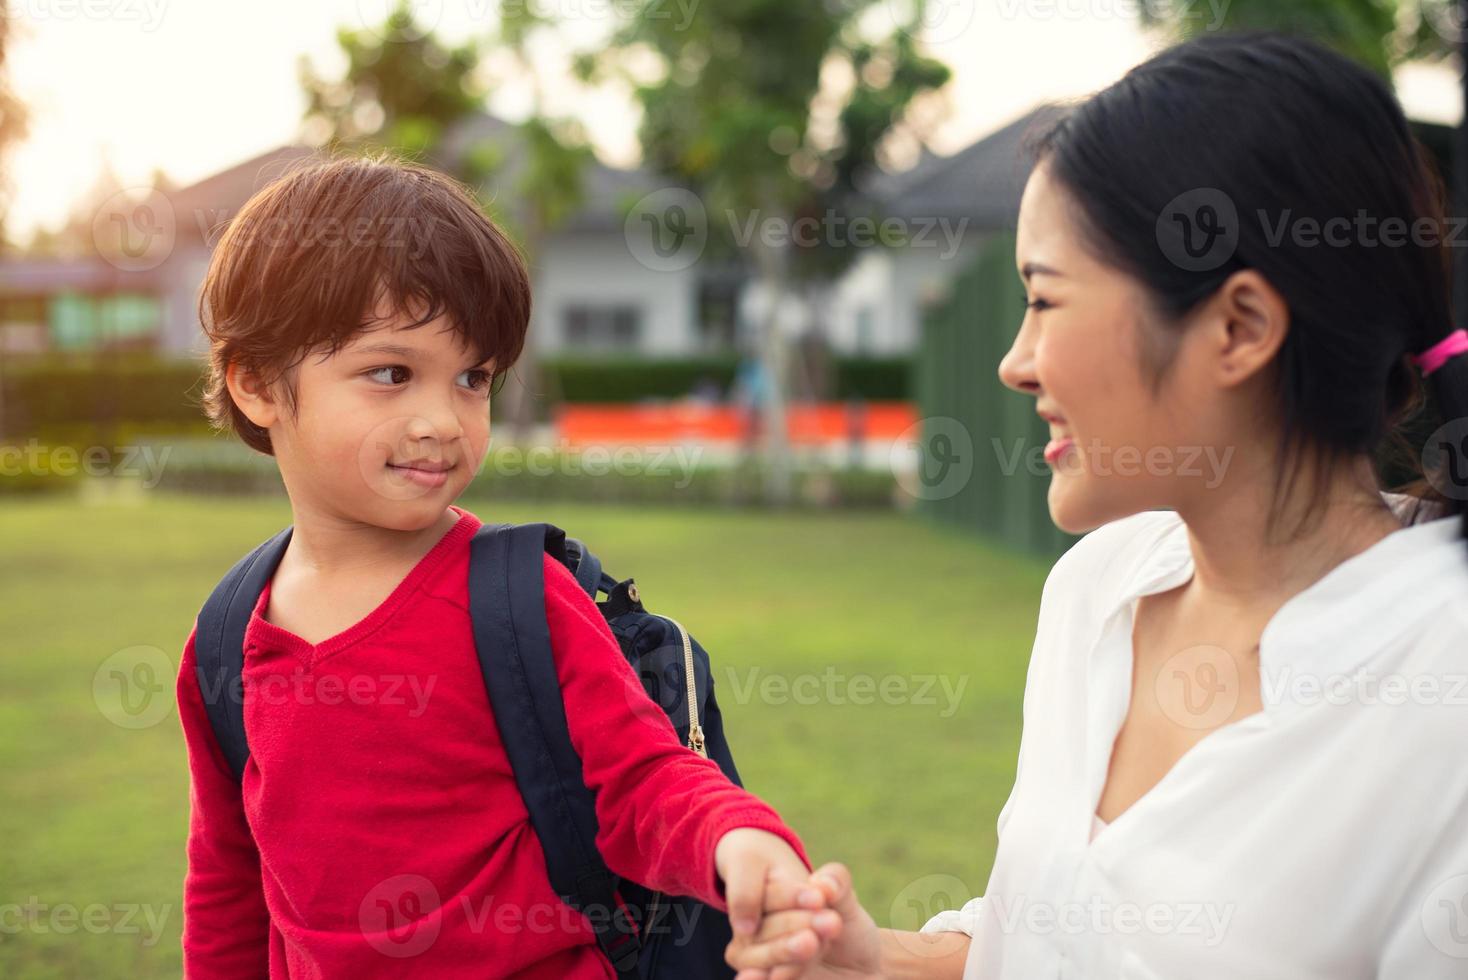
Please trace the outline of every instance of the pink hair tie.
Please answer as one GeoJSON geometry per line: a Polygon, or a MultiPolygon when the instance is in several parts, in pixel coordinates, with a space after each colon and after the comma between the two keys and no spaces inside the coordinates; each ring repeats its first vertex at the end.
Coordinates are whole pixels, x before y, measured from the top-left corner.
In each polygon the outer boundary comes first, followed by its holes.
{"type": "Polygon", "coordinates": [[[1438,369],[1448,360],[1459,353],[1468,352],[1468,331],[1457,329],[1432,346],[1418,355],[1414,355],[1412,359],[1420,368],[1424,376],[1438,369]]]}

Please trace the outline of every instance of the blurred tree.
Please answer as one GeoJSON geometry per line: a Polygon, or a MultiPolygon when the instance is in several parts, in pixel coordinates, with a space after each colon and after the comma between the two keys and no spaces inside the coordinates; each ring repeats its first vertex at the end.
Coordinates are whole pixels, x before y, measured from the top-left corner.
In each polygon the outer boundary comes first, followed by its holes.
{"type": "Polygon", "coordinates": [[[781,504],[791,497],[791,470],[785,420],[788,340],[779,327],[779,314],[802,274],[831,274],[855,256],[850,242],[834,242],[824,233],[808,246],[789,234],[794,218],[859,210],[862,184],[874,168],[887,137],[906,122],[908,109],[917,96],[943,87],[951,74],[943,64],[920,53],[914,41],[924,1],[841,0],[813,3],[764,0],[698,4],[687,16],[676,15],[664,0],[634,0],[610,50],[580,66],[584,78],[611,71],[631,81],[644,113],[639,135],[646,165],[697,190],[708,215],[729,218],[710,222],[710,239],[728,229],[751,229],[751,234],[735,234],[737,249],[753,263],[764,300],[758,340],[760,362],[770,382],[761,413],[768,457],[767,499],[781,504]]]}
{"type": "MultiPolygon", "coordinates": [[[[25,105],[15,93],[10,83],[9,64],[7,60],[12,41],[12,17],[8,0],[0,0],[0,158],[26,135],[28,123],[28,115],[25,105]]],[[[11,191],[11,184],[8,178],[0,178],[0,249],[9,247],[8,237],[5,232],[11,191]]]]}
{"type": "MultiPolygon", "coordinates": [[[[137,190],[120,179],[109,154],[104,148],[98,159],[95,175],[90,185],[74,199],[63,222],[58,227],[38,229],[26,247],[26,255],[71,258],[99,255],[99,245],[94,236],[94,222],[99,212],[117,195],[130,189],[137,190]]],[[[167,194],[174,186],[162,168],[155,168],[151,179],[145,186],[167,194]]]]}
{"type": "MultiPolygon", "coordinates": [[[[537,15],[529,4],[506,5],[496,33],[449,48],[415,22],[410,3],[401,0],[382,25],[368,29],[339,29],[338,42],[348,61],[341,79],[324,79],[304,57],[300,64],[300,79],[309,101],[302,131],[309,142],[351,152],[382,148],[439,165],[475,190],[480,205],[515,238],[532,268],[546,237],[582,203],[582,170],[593,157],[584,132],[574,121],[547,115],[539,69],[528,50],[540,35],[556,30],[556,23],[537,15]],[[483,68],[487,60],[508,65],[507,75],[531,88],[528,112],[498,135],[459,146],[446,155],[444,141],[456,124],[482,111],[492,83],[483,68]]],[[[523,434],[533,421],[539,371],[532,341],[516,367],[516,381],[505,388],[501,402],[508,427],[523,434]]]]}
{"type": "MultiPolygon", "coordinates": [[[[24,105],[14,92],[9,81],[9,64],[6,59],[10,49],[12,23],[9,0],[0,0],[0,157],[26,134],[27,126],[27,113],[24,105]]],[[[8,179],[0,171],[0,251],[8,250],[9,243],[6,231],[11,186],[8,179]]],[[[0,437],[6,433],[6,419],[4,399],[5,387],[3,370],[0,370],[0,437]]],[[[3,369],[5,338],[0,335],[0,369],[3,369]]]]}
{"type": "MultiPolygon", "coordinates": [[[[1315,38],[1360,61],[1390,80],[1393,67],[1406,61],[1454,62],[1463,92],[1463,104],[1468,107],[1468,0],[1232,0],[1224,6],[1222,24],[1225,28],[1283,30],[1315,38]]],[[[1140,5],[1142,22],[1185,38],[1219,26],[1213,13],[1168,6],[1153,9],[1148,3],[1140,5]]],[[[1451,188],[1451,213],[1456,216],[1468,215],[1468,118],[1459,122],[1454,135],[1449,174],[1444,175],[1451,188]]],[[[1453,254],[1454,305],[1460,325],[1468,308],[1468,250],[1458,249],[1453,254]]]]}
{"type": "Polygon", "coordinates": [[[420,157],[436,144],[450,125],[480,108],[485,94],[473,76],[481,54],[474,42],[450,49],[415,24],[410,6],[402,1],[379,27],[337,30],[337,42],[348,63],[340,79],[327,79],[318,74],[306,55],[298,63],[299,78],[308,100],[302,131],[309,144],[347,150],[390,149],[409,157],[420,157]]]}
{"type": "MultiPolygon", "coordinates": [[[[498,56],[500,83],[517,83],[526,89],[529,111],[516,130],[512,158],[505,147],[485,140],[470,149],[467,165],[478,181],[497,173],[515,189],[509,204],[499,206],[497,217],[515,230],[533,270],[548,236],[584,203],[583,174],[594,158],[586,132],[577,120],[551,114],[543,68],[532,52],[539,46],[566,46],[559,23],[536,13],[534,4],[514,3],[501,6],[499,33],[491,43],[498,56]]],[[[535,419],[537,399],[544,389],[536,333],[530,330],[513,379],[502,391],[501,413],[512,433],[512,439],[525,439],[535,419]]]]}
{"type": "Polygon", "coordinates": [[[1384,75],[1389,74],[1390,55],[1397,30],[1398,1],[1394,0],[1230,0],[1218,15],[1203,5],[1139,4],[1143,24],[1169,29],[1180,37],[1188,37],[1219,28],[1276,30],[1300,34],[1321,40],[1384,75]]]}

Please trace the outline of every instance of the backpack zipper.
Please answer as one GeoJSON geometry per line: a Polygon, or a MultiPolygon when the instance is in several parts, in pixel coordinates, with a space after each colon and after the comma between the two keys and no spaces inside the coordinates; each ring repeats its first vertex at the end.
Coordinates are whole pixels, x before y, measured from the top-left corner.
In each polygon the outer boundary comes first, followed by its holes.
{"type": "MultiPolygon", "coordinates": [[[[680,623],[670,617],[663,617],[678,630],[683,648],[687,694],[686,701],[688,708],[690,726],[688,746],[704,758],[708,758],[703,730],[699,722],[694,660],[690,636],[680,623]]],[[[662,892],[654,892],[645,921],[650,928],[655,922],[663,896],[662,892]]]]}
{"type": "Polygon", "coordinates": [[[690,728],[689,733],[689,747],[703,757],[708,758],[703,730],[701,726],[698,713],[694,658],[689,634],[678,622],[670,617],[665,617],[678,631],[682,641],[687,692],[687,702],[690,728]]]}

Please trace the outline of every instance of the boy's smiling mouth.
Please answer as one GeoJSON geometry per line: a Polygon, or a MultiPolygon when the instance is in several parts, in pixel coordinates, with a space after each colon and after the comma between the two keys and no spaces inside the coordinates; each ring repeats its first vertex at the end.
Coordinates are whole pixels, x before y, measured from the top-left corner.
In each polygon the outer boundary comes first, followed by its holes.
{"type": "Polygon", "coordinates": [[[387,463],[387,468],[413,482],[431,488],[441,486],[447,481],[448,475],[457,465],[436,460],[425,459],[399,464],[387,463]]]}

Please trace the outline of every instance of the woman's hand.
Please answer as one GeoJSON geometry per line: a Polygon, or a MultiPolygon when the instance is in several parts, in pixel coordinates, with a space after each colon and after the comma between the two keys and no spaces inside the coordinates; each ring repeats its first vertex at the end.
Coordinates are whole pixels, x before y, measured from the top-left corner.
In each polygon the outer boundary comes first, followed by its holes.
{"type": "Polygon", "coordinates": [[[817,870],[808,881],[823,893],[827,911],[815,911],[796,902],[794,890],[772,889],[767,895],[766,914],[758,932],[750,937],[737,936],[726,952],[726,961],[739,972],[735,980],[793,980],[799,976],[817,980],[876,980],[879,976],[880,941],[878,927],[856,898],[849,870],[842,864],[830,863],[817,870]]]}

